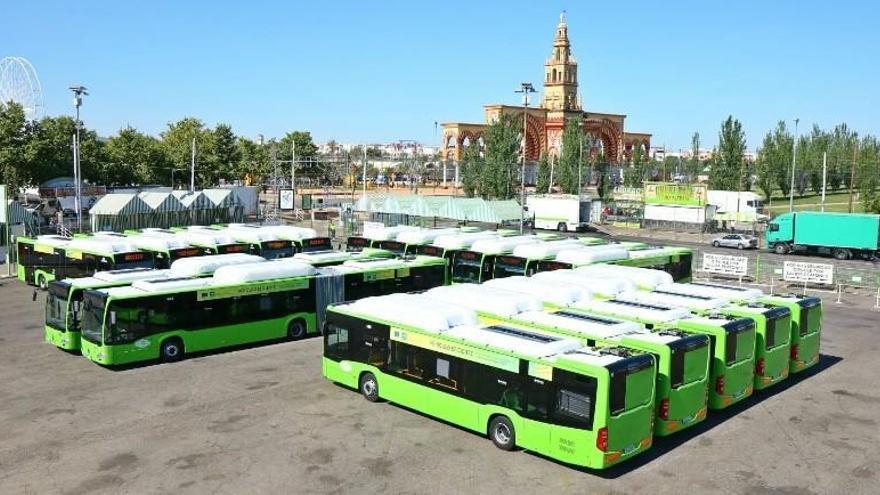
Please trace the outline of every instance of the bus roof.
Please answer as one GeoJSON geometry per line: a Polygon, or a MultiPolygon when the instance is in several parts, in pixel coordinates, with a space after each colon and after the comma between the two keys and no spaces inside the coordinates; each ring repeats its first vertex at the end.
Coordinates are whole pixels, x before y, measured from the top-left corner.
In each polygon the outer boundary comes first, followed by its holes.
{"type": "Polygon", "coordinates": [[[673,279],[671,275],[661,270],[618,265],[600,264],[579,267],[575,269],[575,273],[583,273],[589,276],[606,277],[619,277],[627,280],[642,288],[650,290],[655,288],[659,285],[673,283],[673,279]]]}
{"type": "Polygon", "coordinates": [[[477,325],[477,316],[473,310],[442,302],[434,301],[425,301],[420,295],[402,294],[390,294],[392,295],[368,297],[345,305],[345,309],[355,311],[360,314],[384,320],[392,320],[396,322],[436,333],[461,325],[477,325]]]}
{"type": "Polygon", "coordinates": [[[582,245],[577,239],[565,239],[563,240],[524,244],[514,247],[512,254],[515,256],[527,259],[550,259],[559,252],[566,249],[571,249],[582,245]]]}
{"type": "Polygon", "coordinates": [[[518,320],[534,324],[558,328],[583,335],[601,339],[615,338],[627,334],[644,332],[643,327],[638,323],[578,312],[561,311],[553,313],[539,312],[530,312],[517,316],[518,320]]]}
{"type": "Polygon", "coordinates": [[[123,283],[154,278],[163,278],[169,276],[171,271],[166,269],[162,270],[147,268],[134,268],[130,269],[124,269],[95,272],[92,278],[98,281],[113,283],[123,283]]]}
{"type": "Polygon", "coordinates": [[[642,259],[657,256],[666,256],[679,253],[679,251],[672,248],[664,247],[649,247],[651,248],[639,249],[632,249],[628,251],[629,257],[631,259],[642,259]]]}
{"type": "Polygon", "coordinates": [[[211,279],[211,285],[234,285],[274,279],[304,277],[317,274],[317,270],[310,264],[292,261],[279,262],[275,261],[248,263],[218,267],[211,279]]]}
{"type": "Polygon", "coordinates": [[[478,240],[483,239],[499,238],[498,234],[488,231],[481,231],[479,232],[441,235],[434,239],[432,245],[445,249],[466,249],[478,240]]]}
{"type": "Polygon", "coordinates": [[[666,292],[678,294],[724,298],[737,301],[750,301],[758,298],[764,295],[763,291],[757,289],[702,283],[672,283],[658,286],[657,289],[666,292]]]}
{"type": "Polygon", "coordinates": [[[555,284],[540,280],[535,280],[534,277],[513,276],[489,280],[483,283],[483,286],[529,295],[538,298],[543,301],[560,306],[567,306],[578,301],[591,298],[590,291],[580,286],[564,284],[555,284]]]}
{"type": "Polygon", "coordinates": [[[718,309],[730,303],[727,299],[670,293],[661,291],[637,291],[630,294],[629,296],[640,302],[669,306],[683,307],[695,311],[702,311],[718,309]]]}
{"type": "Polygon", "coordinates": [[[635,291],[635,285],[631,282],[627,280],[619,278],[589,277],[576,273],[572,270],[555,270],[553,271],[539,272],[532,276],[533,279],[546,283],[555,284],[565,284],[574,285],[582,288],[597,296],[612,298],[624,293],[635,291]]]}
{"type": "Polygon", "coordinates": [[[279,236],[275,233],[269,230],[265,230],[258,228],[228,228],[221,231],[237,241],[258,244],[265,241],[270,241],[279,240],[279,236]]]}
{"type": "Polygon", "coordinates": [[[431,242],[441,235],[446,235],[458,233],[460,230],[456,228],[439,228],[435,229],[430,229],[410,230],[401,232],[397,235],[396,240],[407,244],[418,245],[423,245],[431,242]]]}
{"type": "Polygon", "coordinates": [[[207,286],[210,282],[210,278],[167,278],[163,279],[159,279],[139,280],[132,283],[130,287],[121,287],[107,290],[108,294],[116,296],[134,294],[164,292],[185,289],[192,289],[207,286]]]}
{"type": "Polygon", "coordinates": [[[471,245],[470,250],[487,254],[503,254],[512,252],[515,247],[525,244],[530,244],[542,242],[537,237],[530,235],[524,235],[520,236],[504,237],[490,239],[481,239],[476,241],[471,245]]]}
{"type": "Polygon", "coordinates": [[[473,284],[461,284],[450,286],[442,286],[431,289],[423,293],[424,297],[442,301],[462,307],[466,307],[478,312],[488,313],[504,317],[512,316],[527,311],[540,311],[543,307],[542,301],[529,295],[473,284]]]}
{"type": "Polygon", "coordinates": [[[201,256],[177,259],[171,264],[170,271],[172,277],[199,277],[211,275],[220,267],[225,266],[249,263],[260,263],[267,260],[259,256],[241,253],[231,253],[206,256],[201,256]]]}
{"type": "Polygon", "coordinates": [[[291,259],[308,263],[323,263],[349,260],[353,257],[354,253],[345,251],[328,250],[326,251],[300,252],[295,254],[291,259]]]}
{"type": "Polygon", "coordinates": [[[38,235],[34,240],[34,244],[41,244],[50,246],[55,247],[63,247],[69,244],[73,239],[69,237],[65,237],[56,235],[38,235]]]}
{"type": "Polygon", "coordinates": [[[581,302],[577,307],[600,313],[622,318],[635,317],[641,319],[664,323],[670,322],[691,316],[691,313],[687,309],[643,303],[636,300],[624,298],[603,301],[596,300],[581,302]]]}
{"type": "Polygon", "coordinates": [[[200,232],[195,230],[193,231],[181,232],[181,237],[191,244],[200,246],[213,247],[223,245],[236,244],[235,239],[228,235],[217,231],[213,232],[209,231],[204,231],[200,232]]]}
{"type": "Polygon", "coordinates": [[[64,247],[68,250],[75,250],[102,255],[109,256],[119,253],[123,253],[138,252],[137,246],[125,239],[119,240],[115,240],[108,238],[74,238],[64,247]]]}
{"type": "Polygon", "coordinates": [[[609,244],[605,245],[585,246],[576,248],[560,250],[556,255],[555,260],[560,262],[569,263],[576,266],[624,259],[628,259],[628,253],[623,249],[615,245],[609,244]]]}
{"type": "Polygon", "coordinates": [[[398,225],[396,226],[386,226],[366,227],[364,228],[363,237],[373,240],[381,241],[382,240],[395,240],[396,238],[401,232],[411,230],[419,230],[419,227],[402,225],[398,225]]]}
{"type": "Polygon", "coordinates": [[[317,232],[313,229],[309,228],[284,225],[264,225],[233,223],[228,225],[227,232],[234,237],[239,238],[238,234],[256,236],[258,235],[275,236],[273,239],[266,238],[258,240],[250,240],[257,237],[242,238],[243,241],[250,242],[259,242],[263,240],[275,240],[277,239],[297,241],[317,237],[317,232]]]}
{"type": "Polygon", "coordinates": [[[126,238],[140,249],[155,251],[164,251],[173,249],[185,248],[191,246],[185,239],[175,236],[140,235],[133,235],[126,238]]]}

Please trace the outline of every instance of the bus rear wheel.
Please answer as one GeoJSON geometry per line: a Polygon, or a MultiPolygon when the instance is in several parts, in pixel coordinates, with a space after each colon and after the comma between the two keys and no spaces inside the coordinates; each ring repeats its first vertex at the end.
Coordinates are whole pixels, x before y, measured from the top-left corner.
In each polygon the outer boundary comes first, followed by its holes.
{"type": "Polygon", "coordinates": [[[365,399],[371,402],[379,402],[379,387],[375,376],[371,373],[367,372],[362,375],[359,382],[359,389],[365,399]]]}
{"type": "Polygon", "coordinates": [[[307,333],[307,329],[305,323],[300,319],[296,319],[291,321],[288,325],[288,337],[292,340],[299,340],[305,337],[307,333]]]}
{"type": "Polygon", "coordinates": [[[774,246],[774,253],[782,255],[787,254],[788,250],[787,246],[783,243],[779,243],[774,246]]]}
{"type": "Polygon", "coordinates": [[[489,436],[496,447],[503,450],[510,451],[514,449],[516,444],[516,436],[515,429],[511,421],[506,416],[496,416],[491,421],[489,427],[489,436]]]}
{"type": "Polygon", "coordinates": [[[184,346],[182,341],[177,338],[171,338],[171,339],[164,340],[160,346],[160,359],[164,362],[171,362],[180,361],[184,356],[184,346]]]}

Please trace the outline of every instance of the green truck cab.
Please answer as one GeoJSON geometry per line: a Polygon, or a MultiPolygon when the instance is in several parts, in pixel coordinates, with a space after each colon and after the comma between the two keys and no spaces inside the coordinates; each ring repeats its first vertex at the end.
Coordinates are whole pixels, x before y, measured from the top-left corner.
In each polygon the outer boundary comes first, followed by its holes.
{"type": "Polygon", "coordinates": [[[880,215],[872,214],[829,213],[823,212],[793,212],[779,215],[770,222],[765,236],[766,248],[779,254],[796,253],[806,254],[829,255],[841,260],[857,257],[869,259],[877,255],[880,247],[880,215]]]}

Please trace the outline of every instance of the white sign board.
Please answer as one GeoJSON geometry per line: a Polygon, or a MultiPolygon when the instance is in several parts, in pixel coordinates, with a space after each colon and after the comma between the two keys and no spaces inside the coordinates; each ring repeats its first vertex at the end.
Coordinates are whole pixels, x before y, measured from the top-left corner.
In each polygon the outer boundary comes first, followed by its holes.
{"type": "Polygon", "coordinates": [[[283,210],[294,210],[294,199],[293,190],[289,189],[285,189],[280,191],[280,208],[283,210]]]}
{"type": "Polygon", "coordinates": [[[7,185],[0,185],[0,223],[7,223],[7,211],[8,207],[7,202],[7,185]]]}
{"type": "Polygon", "coordinates": [[[704,253],[702,260],[702,271],[712,273],[739,276],[746,276],[748,268],[748,258],[744,256],[736,256],[704,253]]]}
{"type": "Polygon", "coordinates": [[[833,284],[833,265],[829,264],[817,263],[786,261],[783,268],[783,280],[787,281],[824,284],[833,284]]]}

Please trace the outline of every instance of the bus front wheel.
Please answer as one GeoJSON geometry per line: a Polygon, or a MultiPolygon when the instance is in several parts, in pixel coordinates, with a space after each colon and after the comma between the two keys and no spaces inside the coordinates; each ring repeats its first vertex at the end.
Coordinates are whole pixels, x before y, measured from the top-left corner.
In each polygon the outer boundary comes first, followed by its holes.
{"type": "Polygon", "coordinates": [[[305,337],[307,333],[307,329],[305,324],[301,319],[297,319],[292,321],[288,324],[288,337],[292,340],[299,340],[305,337]]]}
{"type": "Polygon", "coordinates": [[[371,402],[379,402],[379,387],[375,376],[371,373],[367,372],[362,375],[359,382],[359,390],[366,399],[371,402]]]}
{"type": "Polygon", "coordinates": [[[184,346],[182,340],[175,338],[164,340],[160,347],[160,359],[164,362],[173,362],[181,360],[184,355],[184,346]]]}
{"type": "Polygon", "coordinates": [[[778,254],[782,255],[787,254],[788,250],[787,246],[783,243],[779,243],[774,246],[774,250],[776,254],[778,254]]]}
{"type": "Polygon", "coordinates": [[[567,229],[567,224],[563,222],[559,222],[557,226],[557,230],[564,233],[567,232],[568,228],[567,229]]]}
{"type": "Polygon", "coordinates": [[[496,416],[491,420],[489,428],[489,436],[496,447],[503,450],[510,451],[514,449],[516,444],[516,438],[515,429],[511,421],[506,416],[496,416]]]}

